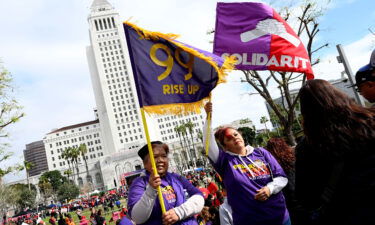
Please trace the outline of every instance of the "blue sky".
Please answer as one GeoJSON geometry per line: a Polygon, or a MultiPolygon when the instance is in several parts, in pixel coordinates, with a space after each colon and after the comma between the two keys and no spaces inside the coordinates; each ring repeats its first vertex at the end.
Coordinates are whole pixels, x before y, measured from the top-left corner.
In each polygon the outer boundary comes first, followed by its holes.
{"type": "MultiPolygon", "coordinates": [[[[2,11],[0,15],[0,57],[5,67],[14,75],[14,83],[17,88],[16,98],[24,108],[26,116],[9,129],[11,136],[8,141],[11,145],[10,150],[16,153],[8,164],[24,161],[22,151],[28,143],[42,139],[44,135],[53,129],[94,119],[93,110],[95,103],[85,52],[85,48],[89,43],[87,18],[92,0],[15,0],[0,0],[0,7],[2,11]]],[[[370,34],[369,27],[375,32],[375,3],[371,0],[336,0],[327,5],[328,9],[321,20],[321,31],[316,39],[320,43],[329,43],[330,47],[320,52],[322,63],[314,69],[317,78],[330,79],[339,78],[344,66],[336,63],[336,44],[343,44],[354,72],[368,61],[371,50],[375,48],[375,35],[370,34]]],[[[211,52],[213,46],[208,42],[213,38],[205,33],[214,27],[216,0],[162,0],[158,1],[148,0],[108,0],[120,14],[123,21],[128,19],[149,30],[181,34],[181,41],[211,52]]],[[[248,86],[239,82],[240,73],[233,72],[229,78],[229,82],[218,87],[213,93],[214,111],[214,124],[228,123],[234,120],[249,117],[259,129],[263,127],[258,123],[261,116],[267,115],[263,100],[258,96],[250,96],[246,94],[250,90],[248,86]],[[227,105],[232,105],[229,111],[227,105]]],[[[5,177],[6,181],[24,177],[24,173],[5,177]]],[[[274,1],[288,4],[300,2],[295,0],[274,1]]],[[[323,3],[328,1],[317,1],[323,3]]]]}

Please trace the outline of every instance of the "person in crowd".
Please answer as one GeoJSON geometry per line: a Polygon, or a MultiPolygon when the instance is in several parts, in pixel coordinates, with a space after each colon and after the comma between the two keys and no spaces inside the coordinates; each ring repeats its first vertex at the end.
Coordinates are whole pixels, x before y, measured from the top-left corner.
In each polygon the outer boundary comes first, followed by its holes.
{"type": "Polygon", "coordinates": [[[223,225],[233,225],[232,209],[227,200],[226,194],[226,190],[223,186],[222,192],[223,190],[223,201],[219,208],[219,212],[220,224],[223,225]]]}
{"type": "Polygon", "coordinates": [[[121,203],[119,199],[117,199],[115,203],[118,209],[121,209],[121,203]]]}
{"type": "Polygon", "coordinates": [[[124,206],[123,206],[120,213],[120,218],[124,218],[122,217],[127,216],[128,212],[127,208],[124,206]]]}
{"type": "Polygon", "coordinates": [[[0,224],[5,225],[7,223],[7,219],[6,215],[3,215],[2,223],[0,224]]]}
{"type": "Polygon", "coordinates": [[[90,215],[90,219],[91,225],[96,225],[96,212],[95,208],[90,208],[91,214],[90,215]]]}
{"type": "Polygon", "coordinates": [[[51,218],[50,216],[49,223],[52,225],[56,225],[57,215],[57,213],[53,211],[52,213],[51,211],[51,218]]]}
{"type": "Polygon", "coordinates": [[[99,209],[95,216],[96,225],[101,225],[105,224],[105,219],[102,215],[102,211],[103,210],[99,209]]]}
{"type": "Polygon", "coordinates": [[[81,216],[81,218],[79,220],[79,225],[88,225],[89,223],[89,222],[86,218],[86,216],[81,216]]]}
{"type": "Polygon", "coordinates": [[[283,189],[283,193],[286,199],[286,203],[289,211],[296,206],[295,195],[294,197],[295,189],[295,156],[294,149],[286,143],[283,138],[270,138],[265,148],[273,155],[283,169],[287,176],[288,182],[287,186],[283,189]]]}
{"type": "Polygon", "coordinates": [[[338,224],[342,225],[367,224],[373,224],[375,220],[374,208],[373,204],[375,200],[375,123],[375,109],[359,106],[348,96],[334,87],[329,82],[317,79],[308,81],[301,89],[299,93],[305,138],[296,146],[296,194],[298,202],[305,213],[302,217],[308,219],[299,224],[338,224]]]}
{"type": "Polygon", "coordinates": [[[370,63],[360,68],[357,72],[355,76],[357,89],[360,94],[371,103],[373,103],[371,107],[375,107],[375,55],[375,49],[374,49],[371,56],[370,63]]]}
{"type": "Polygon", "coordinates": [[[204,206],[201,211],[199,215],[198,216],[198,224],[201,225],[212,225],[212,221],[211,223],[210,219],[209,206],[204,206]]]}
{"type": "Polygon", "coordinates": [[[66,224],[69,225],[75,225],[75,224],[71,215],[71,214],[68,213],[66,216],[65,221],[66,219],[66,224]]]}
{"type": "Polygon", "coordinates": [[[152,167],[147,144],[140,149],[138,153],[143,162],[146,173],[134,180],[130,187],[128,198],[128,209],[132,219],[137,224],[198,224],[193,216],[201,211],[204,203],[204,200],[201,192],[191,184],[188,180],[177,174],[168,172],[169,161],[168,157],[169,149],[168,145],[158,141],[151,142],[158,174],[154,174],[152,167]],[[167,212],[162,215],[161,207],[157,195],[157,186],[161,186],[165,206],[167,212]],[[187,193],[189,198],[184,194],[187,193]]]}
{"type": "Polygon", "coordinates": [[[63,215],[63,213],[60,213],[59,216],[58,225],[67,225],[67,224],[63,215]]]}
{"type": "MultiPolygon", "coordinates": [[[[245,146],[244,141],[241,135],[236,129],[229,127],[222,127],[215,132],[215,137],[211,133],[208,157],[213,166],[222,178],[227,191],[228,202],[231,206],[233,210],[233,223],[236,225],[250,225],[261,224],[278,225],[290,224],[290,220],[284,197],[281,191],[286,185],[288,181],[283,170],[275,158],[269,152],[262,148],[254,148],[250,146],[245,146]],[[220,148],[216,143],[215,138],[220,143],[220,148]]],[[[212,113],[212,103],[208,102],[205,106],[206,113],[212,113]]],[[[207,129],[207,123],[204,128],[207,129]]]]}
{"type": "Polygon", "coordinates": [[[220,225],[220,222],[219,211],[217,207],[212,206],[209,208],[209,212],[210,220],[212,223],[212,225],[220,225]]]}
{"type": "Polygon", "coordinates": [[[216,193],[219,189],[217,185],[216,186],[215,182],[212,181],[211,177],[208,177],[207,180],[207,188],[210,193],[211,194],[215,196],[216,196],[216,193]]]}

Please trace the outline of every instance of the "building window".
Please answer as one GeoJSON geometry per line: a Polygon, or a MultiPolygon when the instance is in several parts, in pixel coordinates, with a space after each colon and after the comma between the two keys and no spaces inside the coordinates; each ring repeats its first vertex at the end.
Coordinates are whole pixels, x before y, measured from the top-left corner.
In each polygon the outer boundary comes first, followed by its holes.
{"type": "Polygon", "coordinates": [[[99,22],[100,30],[104,30],[103,29],[102,21],[100,19],[99,22]]]}

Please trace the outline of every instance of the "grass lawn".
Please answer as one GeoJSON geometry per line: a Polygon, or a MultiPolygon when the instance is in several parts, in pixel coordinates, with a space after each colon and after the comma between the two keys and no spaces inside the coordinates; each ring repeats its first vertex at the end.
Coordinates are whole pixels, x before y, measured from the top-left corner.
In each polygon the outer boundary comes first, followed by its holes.
{"type": "MultiPolygon", "coordinates": [[[[104,214],[104,215],[102,214],[105,218],[107,224],[110,224],[114,225],[115,223],[115,221],[109,223],[110,218],[111,220],[112,212],[120,211],[121,210],[116,207],[118,206],[114,206],[113,211],[110,210],[110,207],[109,210],[105,214],[102,205],[98,205],[100,206],[95,207],[97,212],[100,209],[102,209],[102,211],[104,214]]],[[[82,211],[81,215],[86,217],[87,220],[91,219],[90,218],[91,213],[88,207],[82,211]]],[[[71,212],[69,212],[73,219],[75,224],[78,225],[79,225],[79,220],[77,215],[75,211],[71,212]]],[[[46,225],[50,225],[49,221],[50,217],[47,217],[42,220],[44,221],[46,225]]],[[[121,202],[121,206],[126,206],[126,201],[125,199],[121,199],[120,202],[121,202]]],[[[59,219],[58,217],[57,221],[59,219]]],[[[91,224],[90,222],[89,224],[91,224]]]]}

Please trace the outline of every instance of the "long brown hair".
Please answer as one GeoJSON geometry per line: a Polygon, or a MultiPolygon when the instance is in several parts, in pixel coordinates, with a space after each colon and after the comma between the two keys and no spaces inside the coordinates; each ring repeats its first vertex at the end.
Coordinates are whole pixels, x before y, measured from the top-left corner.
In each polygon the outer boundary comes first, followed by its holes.
{"type": "Polygon", "coordinates": [[[303,122],[304,132],[308,142],[318,147],[327,153],[336,156],[342,156],[346,153],[354,150],[354,148],[362,150],[360,146],[367,146],[375,141],[375,110],[363,107],[357,104],[348,96],[334,87],[327,81],[318,79],[307,81],[300,91],[300,99],[301,111],[303,118],[303,122]]]}
{"type": "Polygon", "coordinates": [[[271,138],[267,143],[266,148],[276,159],[281,166],[284,170],[286,172],[288,172],[294,170],[294,167],[295,157],[293,148],[286,143],[284,139],[280,138],[271,138]]]}

